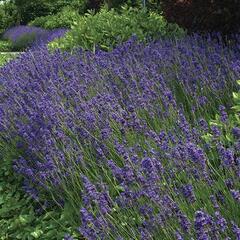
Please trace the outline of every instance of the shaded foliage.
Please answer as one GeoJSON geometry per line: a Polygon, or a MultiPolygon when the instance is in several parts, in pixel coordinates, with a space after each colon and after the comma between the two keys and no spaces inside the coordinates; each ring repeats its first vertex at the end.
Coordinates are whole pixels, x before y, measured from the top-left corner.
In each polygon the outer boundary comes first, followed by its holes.
{"type": "Polygon", "coordinates": [[[17,21],[17,10],[16,5],[11,2],[5,2],[1,4],[0,5],[0,34],[7,28],[10,26],[14,25],[17,21]]]}
{"type": "Polygon", "coordinates": [[[63,7],[70,6],[80,12],[84,12],[85,10],[85,6],[88,2],[85,0],[58,0],[54,1],[48,0],[13,0],[14,4],[17,6],[18,14],[18,18],[21,24],[26,24],[31,21],[35,19],[37,17],[50,15],[58,13],[63,7]]]}
{"type": "Polygon", "coordinates": [[[203,32],[213,31],[218,32],[225,34],[236,32],[240,30],[240,1],[236,0],[178,0],[162,0],[162,6],[164,15],[168,21],[177,23],[182,27],[186,28],[190,32],[194,32],[198,31],[203,32]]]}

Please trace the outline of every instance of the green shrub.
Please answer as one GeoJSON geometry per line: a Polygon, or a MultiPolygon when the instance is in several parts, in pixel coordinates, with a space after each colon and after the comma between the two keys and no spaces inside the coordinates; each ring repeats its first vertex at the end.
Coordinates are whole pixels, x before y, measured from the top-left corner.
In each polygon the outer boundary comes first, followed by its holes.
{"type": "Polygon", "coordinates": [[[35,18],[35,19],[28,24],[29,26],[44,27],[45,27],[45,23],[50,19],[48,18],[54,17],[50,15],[46,16],[43,16],[35,18]]]}
{"type": "MultiPolygon", "coordinates": [[[[119,8],[120,6],[127,5],[133,7],[143,7],[143,0],[105,0],[106,5],[107,3],[108,8],[119,8]]],[[[153,11],[160,12],[160,0],[146,0],[145,3],[146,8],[153,11]]]]}
{"type": "Polygon", "coordinates": [[[11,2],[10,2],[7,1],[1,4],[0,5],[0,34],[4,32],[7,28],[13,25],[17,22],[17,10],[15,5],[11,2]]]}
{"type": "Polygon", "coordinates": [[[74,22],[78,21],[78,20],[80,16],[76,10],[74,10],[70,7],[65,7],[63,10],[58,13],[54,15],[45,16],[39,17],[32,21],[29,25],[33,26],[42,27],[46,29],[65,28],[70,28],[74,23],[74,22]]]}
{"type": "Polygon", "coordinates": [[[82,7],[83,7],[86,0],[53,0],[55,1],[49,0],[14,0],[14,2],[17,7],[17,9],[19,17],[20,22],[24,25],[29,23],[31,21],[38,17],[52,15],[56,14],[60,11],[65,7],[68,6],[72,6],[73,9],[75,9],[80,12],[82,7]]]}
{"type": "Polygon", "coordinates": [[[141,41],[148,39],[156,39],[160,37],[182,36],[186,33],[175,24],[168,24],[162,16],[152,12],[148,13],[143,10],[139,10],[131,8],[123,8],[120,14],[113,10],[108,11],[103,9],[95,15],[89,13],[79,19],[79,20],[66,35],[62,38],[52,42],[49,46],[52,49],[58,48],[66,50],[70,50],[76,47],[81,47],[85,49],[89,49],[94,50],[97,45],[102,49],[107,50],[111,50],[114,46],[127,40],[134,35],[141,41]]]}
{"type": "Polygon", "coordinates": [[[12,50],[12,45],[10,41],[0,41],[0,52],[7,52],[12,50]]]}

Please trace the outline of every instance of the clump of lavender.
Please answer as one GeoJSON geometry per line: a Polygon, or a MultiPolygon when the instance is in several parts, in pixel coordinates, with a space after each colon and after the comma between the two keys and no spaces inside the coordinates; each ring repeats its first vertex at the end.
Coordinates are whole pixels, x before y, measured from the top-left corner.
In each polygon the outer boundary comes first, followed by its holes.
{"type": "Polygon", "coordinates": [[[21,26],[18,26],[12,27],[6,30],[3,35],[3,39],[7,39],[12,41],[13,42],[17,41],[20,38],[24,35],[27,34],[31,34],[33,33],[37,35],[38,36],[42,36],[40,35],[46,34],[47,31],[41,28],[37,27],[33,27],[20,25],[21,26]]]}
{"type": "Polygon", "coordinates": [[[23,152],[22,156],[14,161],[14,169],[25,178],[24,189],[36,199],[54,199],[59,206],[67,204],[73,208],[72,218],[80,234],[87,239],[219,239],[236,235],[240,219],[239,194],[239,177],[237,179],[239,150],[236,146],[236,133],[230,128],[232,143],[222,141],[224,131],[209,128],[206,121],[213,116],[220,105],[227,108],[221,107],[221,124],[229,124],[232,118],[226,114],[233,90],[238,88],[235,80],[240,74],[236,62],[240,55],[235,46],[227,47],[211,39],[207,41],[197,35],[178,40],[161,40],[144,45],[131,39],[111,52],[98,51],[94,54],[80,49],[71,54],[58,51],[51,53],[45,48],[23,54],[19,58],[0,69],[0,130],[5,139],[14,139],[23,152]],[[202,138],[203,131],[208,132],[211,139],[207,148],[202,138]],[[231,221],[237,223],[231,229],[231,221]],[[196,100],[201,98],[201,104],[196,100]]]}
{"type": "Polygon", "coordinates": [[[29,26],[20,26],[22,25],[14,27],[8,29],[3,35],[3,39],[5,39],[9,40],[13,43],[13,47],[17,50],[23,50],[21,49],[16,49],[19,48],[28,48],[26,47],[33,49],[40,48],[46,45],[51,41],[52,41],[57,38],[61,37],[66,33],[67,29],[61,29],[47,30],[39,27],[29,26]]]}

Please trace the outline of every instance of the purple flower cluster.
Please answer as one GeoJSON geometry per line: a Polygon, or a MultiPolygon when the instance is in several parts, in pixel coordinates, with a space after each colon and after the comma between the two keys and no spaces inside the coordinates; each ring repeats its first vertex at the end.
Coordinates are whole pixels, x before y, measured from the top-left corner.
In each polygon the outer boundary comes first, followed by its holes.
{"type": "Polygon", "coordinates": [[[47,32],[48,31],[38,27],[33,27],[21,25],[19,26],[12,27],[5,31],[5,33],[3,35],[3,39],[7,39],[12,41],[13,42],[17,41],[20,38],[24,35],[29,34],[35,34],[37,38],[47,33],[47,32]]]}
{"type": "Polygon", "coordinates": [[[16,26],[9,29],[2,35],[3,39],[11,40],[14,44],[15,43],[25,36],[30,36],[32,35],[34,40],[33,41],[29,47],[31,47],[35,49],[43,46],[57,38],[61,37],[66,33],[67,29],[60,29],[48,30],[38,27],[31,26],[27,26],[19,25],[21,26],[16,26]]]}
{"type": "MultiPolygon", "coordinates": [[[[79,232],[87,239],[191,239],[220,239],[228,234],[237,235],[239,220],[239,178],[235,175],[240,166],[235,162],[239,150],[219,143],[219,149],[205,149],[201,136],[201,131],[208,131],[207,123],[203,118],[212,116],[211,107],[228,105],[232,91],[237,89],[235,81],[240,75],[236,63],[240,56],[237,46],[227,47],[213,40],[206,40],[196,35],[178,40],[161,40],[146,45],[130,40],[110,52],[98,51],[94,54],[80,49],[72,54],[58,51],[50,54],[46,48],[22,54],[19,58],[0,69],[0,129],[5,138],[16,139],[23,153],[14,163],[14,169],[24,177],[26,191],[36,198],[54,198],[63,203],[70,201],[79,219],[79,232]],[[232,175],[234,180],[229,189],[226,182],[232,175]],[[236,223],[232,231],[230,225],[232,219],[236,223]]],[[[221,106],[222,122],[228,121],[227,110],[221,106]]]]}
{"type": "Polygon", "coordinates": [[[64,35],[68,30],[63,28],[57,28],[59,29],[47,30],[46,34],[44,34],[35,40],[31,45],[31,50],[35,50],[41,48],[45,46],[49,43],[55,39],[63,37],[64,35]]]}

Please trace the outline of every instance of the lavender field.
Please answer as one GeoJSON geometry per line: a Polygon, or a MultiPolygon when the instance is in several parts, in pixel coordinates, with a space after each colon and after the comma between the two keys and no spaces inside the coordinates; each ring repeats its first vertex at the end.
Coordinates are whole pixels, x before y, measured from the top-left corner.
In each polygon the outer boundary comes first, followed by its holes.
{"type": "Polygon", "coordinates": [[[109,52],[98,50],[94,53],[79,49],[69,53],[58,50],[50,52],[45,46],[29,50],[0,68],[0,134],[2,145],[7,144],[15,153],[13,164],[14,171],[23,178],[23,190],[45,209],[60,209],[65,215],[65,221],[69,223],[69,229],[65,229],[65,239],[167,239],[195,239],[199,240],[212,239],[240,239],[240,95],[239,91],[240,65],[240,37],[233,43],[226,44],[221,37],[202,36],[194,34],[180,39],[163,39],[145,44],[137,42],[134,37],[109,52]]]}

